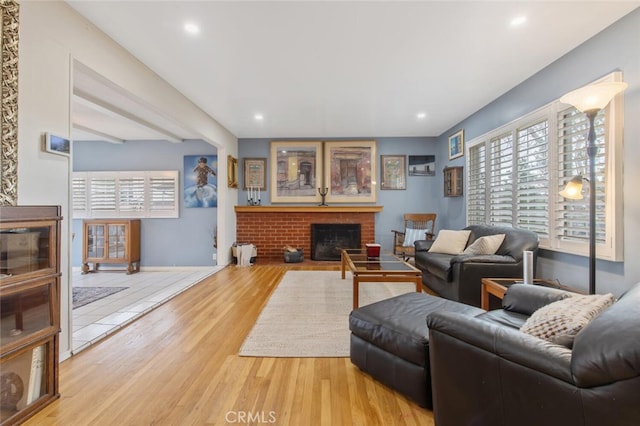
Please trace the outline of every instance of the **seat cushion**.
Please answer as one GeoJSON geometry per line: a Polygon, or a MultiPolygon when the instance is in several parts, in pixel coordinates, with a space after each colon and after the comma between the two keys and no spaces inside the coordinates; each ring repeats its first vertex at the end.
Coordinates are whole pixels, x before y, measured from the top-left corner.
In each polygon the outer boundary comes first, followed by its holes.
{"type": "Polygon", "coordinates": [[[428,346],[428,329],[426,323],[426,318],[429,313],[439,310],[474,315],[486,312],[481,309],[456,302],[421,293],[408,293],[361,307],[351,312],[349,320],[349,327],[353,334],[370,343],[409,362],[426,367],[428,346]]]}
{"type": "Polygon", "coordinates": [[[521,313],[508,311],[503,309],[495,309],[479,315],[476,318],[492,323],[499,326],[512,328],[513,329],[520,329],[527,320],[529,316],[521,313]]]}
{"type": "Polygon", "coordinates": [[[422,270],[427,272],[445,281],[448,281],[451,265],[451,261],[452,255],[446,254],[428,252],[428,254],[420,256],[416,258],[416,266],[422,270]]]}
{"type": "Polygon", "coordinates": [[[421,229],[405,228],[405,235],[403,245],[405,247],[409,247],[413,248],[416,240],[422,240],[426,238],[426,229],[421,229]]]}

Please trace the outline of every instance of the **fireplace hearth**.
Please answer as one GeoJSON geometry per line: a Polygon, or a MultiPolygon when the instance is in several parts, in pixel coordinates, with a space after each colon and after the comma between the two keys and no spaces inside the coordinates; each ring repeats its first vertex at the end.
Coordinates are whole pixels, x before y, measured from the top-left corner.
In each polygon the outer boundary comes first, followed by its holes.
{"type": "Polygon", "coordinates": [[[324,224],[311,224],[311,259],[316,260],[334,261],[341,259],[341,249],[361,248],[361,228],[360,224],[324,224]]]}

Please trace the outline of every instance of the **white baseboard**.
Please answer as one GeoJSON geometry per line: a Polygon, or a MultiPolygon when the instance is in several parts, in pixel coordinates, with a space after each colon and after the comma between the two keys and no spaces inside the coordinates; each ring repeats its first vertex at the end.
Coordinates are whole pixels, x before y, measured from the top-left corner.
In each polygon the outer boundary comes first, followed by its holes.
{"type": "MultiPolygon", "coordinates": [[[[215,265],[210,266],[141,266],[140,269],[141,272],[172,272],[195,271],[217,271],[223,268],[225,266],[215,265]]],[[[111,265],[101,264],[99,270],[102,271],[107,271],[114,272],[118,271],[125,272],[121,265],[111,265]]],[[[73,272],[81,272],[81,267],[72,267],[73,272]]]]}

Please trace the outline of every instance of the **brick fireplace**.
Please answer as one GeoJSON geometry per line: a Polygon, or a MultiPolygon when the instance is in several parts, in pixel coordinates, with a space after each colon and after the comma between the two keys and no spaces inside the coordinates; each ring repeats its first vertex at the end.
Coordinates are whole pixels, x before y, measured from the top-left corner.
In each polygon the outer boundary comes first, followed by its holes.
{"type": "Polygon", "coordinates": [[[375,213],[382,211],[383,206],[331,206],[327,207],[311,206],[236,206],[236,241],[252,243],[257,246],[258,260],[283,261],[283,247],[288,245],[304,249],[305,259],[309,259],[311,254],[311,224],[325,223],[330,224],[360,224],[361,245],[375,241],[375,213]]]}

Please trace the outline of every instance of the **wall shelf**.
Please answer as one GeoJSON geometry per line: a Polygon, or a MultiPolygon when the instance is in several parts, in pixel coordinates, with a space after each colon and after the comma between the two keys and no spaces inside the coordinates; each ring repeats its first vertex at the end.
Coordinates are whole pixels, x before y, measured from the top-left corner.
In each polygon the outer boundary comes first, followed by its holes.
{"type": "Polygon", "coordinates": [[[456,167],[447,167],[443,169],[444,177],[444,197],[457,197],[463,195],[463,166],[458,166],[456,167]]]}

